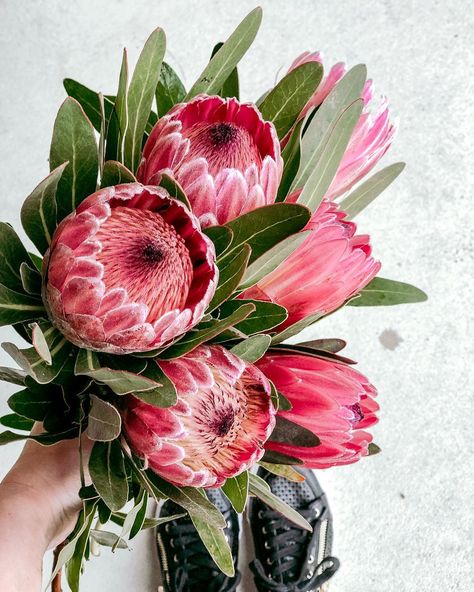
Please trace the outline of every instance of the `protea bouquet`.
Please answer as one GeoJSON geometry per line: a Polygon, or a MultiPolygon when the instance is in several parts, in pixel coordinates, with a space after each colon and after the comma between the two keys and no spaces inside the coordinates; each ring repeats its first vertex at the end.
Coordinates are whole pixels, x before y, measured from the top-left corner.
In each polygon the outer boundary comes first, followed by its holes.
{"type": "Polygon", "coordinates": [[[156,520],[146,518],[147,501],[170,498],[188,512],[217,565],[231,576],[233,560],[223,533],[224,518],[206,496],[205,488],[220,487],[238,512],[244,512],[248,495],[257,496],[305,529],[308,523],[276,497],[251,469],[258,462],[274,473],[292,478],[294,464],[317,469],[350,463],[379,450],[367,429],[376,421],[375,387],[339,353],[346,343],[334,338],[289,345],[286,340],[346,304],[360,306],[387,305],[425,300],[424,293],[409,285],[378,277],[380,263],[373,258],[369,237],[358,233],[353,218],[399,175],[404,164],[394,163],[359,184],[391,145],[396,128],[384,98],[377,102],[363,64],[348,70],[340,63],[324,72],[321,55],[305,53],[293,63],[287,74],[255,103],[240,102],[237,65],[255,37],[262,19],[259,7],[244,19],[227,41],[217,45],[197,82],[187,92],[175,71],[165,61],[165,33],[157,28],[146,42],[130,81],[125,51],[116,96],[104,95],[68,78],[64,83],[68,94],[55,119],[49,162],[51,171],[26,200],[21,211],[21,224],[37,250],[29,253],[9,224],[0,225],[0,323],[13,326],[29,346],[2,345],[21,369],[1,368],[1,378],[22,388],[8,400],[13,412],[0,420],[9,430],[0,434],[0,444],[31,438],[46,446],[68,439],[95,441],[88,467],[77,466],[81,475],[90,474],[92,485],[83,480],[83,508],[76,526],[59,553],[53,577],[65,566],[70,587],[76,592],[83,562],[98,543],[120,547],[156,520]],[[109,520],[122,526],[118,535],[104,529],[109,520]],[[41,422],[43,433],[27,436],[34,422],[41,422]]]}

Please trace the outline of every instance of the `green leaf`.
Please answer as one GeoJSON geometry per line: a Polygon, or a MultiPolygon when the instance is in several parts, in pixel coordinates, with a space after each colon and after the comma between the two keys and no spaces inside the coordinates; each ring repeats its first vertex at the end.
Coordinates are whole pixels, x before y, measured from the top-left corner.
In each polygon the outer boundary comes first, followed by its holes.
{"type": "Polygon", "coordinates": [[[0,418],[0,424],[6,427],[19,430],[27,431],[29,432],[32,428],[34,424],[34,421],[16,414],[17,413],[13,413],[4,416],[0,418]]]}
{"type": "Polygon", "coordinates": [[[255,306],[255,310],[244,320],[234,325],[235,329],[248,336],[257,333],[261,333],[269,330],[279,325],[287,319],[287,312],[285,308],[279,305],[269,302],[255,300],[241,299],[236,300],[229,300],[223,303],[220,307],[220,316],[227,316],[236,310],[243,304],[250,303],[255,306]]]}
{"type": "Polygon", "coordinates": [[[338,117],[322,139],[313,156],[314,161],[312,171],[304,185],[301,193],[296,202],[308,207],[313,213],[317,209],[333,180],[344,155],[353,131],[361,115],[363,106],[363,99],[358,99],[344,110],[338,117]]]}
{"type": "Polygon", "coordinates": [[[23,370],[37,382],[41,384],[46,384],[52,382],[60,373],[70,358],[69,357],[72,351],[72,344],[66,340],[59,331],[50,326],[44,333],[45,340],[51,356],[51,363],[47,362],[40,356],[35,348],[19,349],[14,343],[6,343],[2,344],[3,349],[10,355],[23,370]]]}
{"type": "Polygon", "coordinates": [[[140,55],[131,81],[127,96],[127,124],[124,136],[123,162],[132,172],[136,171],[140,160],[143,137],[152,106],[153,100],[160,76],[161,67],[166,47],[166,38],[163,30],[159,27],[148,38],[140,55]]]}
{"type": "MultiPolygon", "coordinates": [[[[319,358],[327,359],[350,365],[356,364],[356,362],[348,358],[341,356],[329,351],[317,348],[312,345],[296,344],[279,344],[271,346],[274,351],[286,352],[290,354],[299,353],[319,358]]],[[[309,343],[313,342],[306,342],[309,343]]]]}
{"type": "Polygon", "coordinates": [[[12,368],[4,367],[0,367],[0,380],[21,386],[24,386],[26,373],[22,371],[12,368]]]}
{"type": "Polygon", "coordinates": [[[272,493],[267,483],[257,475],[253,474],[250,474],[250,485],[249,487],[250,493],[254,495],[260,499],[270,507],[301,528],[310,532],[312,531],[311,525],[295,510],[272,493]]]}
{"type": "Polygon", "coordinates": [[[333,353],[337,353],[346,347],[347,343],[343,340],[338,338],[327,338],[323,339],[319,339],[303,342],[296,345],[300,346],[325,351],[333,353]]]}
{"type": "Polygon", "coordinates": [[[120,435],[122,422],[120,414],[114,406],[94,395],[90,395],[91,407],[88,418],[88,426],[86,432],[88,436],[91,440],[105,442],[113,440],[120,435]]]}
{"type": "Polygon", "coordinates": [[[17,441],[32,440],[44,446],[48,446],[56,444],[66,439],[78,438],[78,428],[71,428],[62,432],[54,433],[44,433],[37,435],[29,435],[17,434],[10,431],[6,431],[0,434],[0,446],[2,446],[17,441]]]}
{"type": "Polygon", "coordinates": [[[247,503],[249,487],[249,474],[247,470],[234,477],[228,478],[222,487],[223,492],[229,500],[237,513],[243,513],[247,503]]]}
{"type": "MultiPolygon", "coordinates": [[[[31,326],[32,334],[32,344],[35,350],[38,355],[47,365],[52,366],[52,356],[50,351],[48,342],[39,324],[34,322],[31,326]]],[[[50,327],[51,334],[55,331],[50,327]]]]}
{"type": "Polygon", "coordinates": [[[163,371],[156,360],[154,359],[148,361],[147,367],[140,375],[153,381],[156,386],[152,390],[138,391],[134,393],[135,397],[149,404],[159,407],[169,407],[175,405],[177,401],[177,392],[174,384],[163,371]]]}
{"type": "Polygon", "coordinates": [[[356,65],[335,86],[313,116],[307,128],[305,124],[302,129],[306,129],[301,142],[301,156],[299,168],[290,189],[290,193],[304,186],[309,178],[320,156],[321,145],[325,143],[325,139],[344,110],[361,97],[368,71],[364,65],[356,65]]]}
{"type": "Polygon", "coordinates": [[[317,447],[320,443],[319,438],[311,431],[291,421],[280,415],[278,415],[276,419],[276,425],[270,437],[271,441],[302,447],[317,447]]]}
{"type": "Polygon", "coordinates": [[[204,520],[197,517],[191,514],[191,519],[203,543],[217,566],[223,573],[229,577],[233,577],[235,574],[234,564],[231,550],[227,539],[222,528],[217,528],[209,524],[204,520]]]}
{"type": "Polygon", "coordinates": [[[89,470],[93,484],[100,496],[112,512],[120,510],[126,503],[128,499],[128,486],[123,455],[120,444],[116,439],[110,442],[96,442],[92,450],[89,465],[89,470]]]}
{"type": "Polygon", "coordinates": [[[244,275],[251,253],[251,247],[247,244],[243,244],[216,261],[219,269],[219,281],[214,295],[206,312],[211,312],[230,297],[239,285],[244,275]]]}
{"type": "Polygon", "coordinates": [[[25,418],[36,421],[43,421],[46,415],[57,399],[55,389],[34,391],[30,389],[24,389],[12,395],[8,400],[9,407],[17,414],[25,418]]]}
{"type": "Polygon", "coordinates": [[[171,197],[180,201],[191,211],[192,211],[191,205],[184,191],[178,182],[174,179],[168,175],[163,173],[160,180],[159,185],[160,186],[167,190],[171,197]]]}
{"type": "Polygon", "coordinates": [[[302,131],[307,120],[308,115],[306,118],[300,120],[295,126],[288,141],[281,154],[284,164],[282,176],[278,189],[276,202],[285,201],[293,181],[297,173],[300,162],[301,148],[301,139],[302,131]]]}
{"type": "MultiPolygon", "coordinates": [[[[132,393],[137,395],[141,391],[150,391],[164,385],[158,383],[152,379],[132,371],[103,366],[100,357],[92,351],[81,349],[78,353],[76,361],[74,373],[77,375],[85,375],[99,382],[106,384],[112,391],[118,395],[124,395],[132,393]]],[[[138,361],[137,359],[121,356],[117,363],[125,364],[138,361]]]]}
{"type": "Polygon", "coordinates": [[[134,518],[131,524],[129,535],[129,540],[132,540],[142,529],[144,525],[146,519],[146,515],[148,500],[148,495],[146,491],[142,489],[141,502],[137,504],[134,509],[137,508],[137,510],[132,517],[134,518]]]}
{"type": "Polygon", "coordinates": [[[323,75],[323,68],[321,64],[317,62],[308,62],[290,71],[266,96],[259,106],[263,119],[274,123],[279,139],[283,138],[295,123],[303,108],[316,90],[320,83],[323,75]]]}
{"type": "Polygon", "coordinates": [[[340,204],[340,209],[346,213],[346,219],[351,220],[364,209],[380,194],[398,177],[405,167],[405,163],[399,162],[391,165],[383,169],[375,174],[366,181],[360,185],[345,198],[340,204]]]}
{"type": "Polygon", "coordinates": [[[359,296],[349,302],[348,305],[353,306],[385,306],[409,303],[416,303],[426,301],[428,297],[426,293],[410,284],[384,278],[376,277],[361,291],[359,296]]]}
{"type": "Polygon", "coordinates": [[[368,445],[368,456],[372,456],[378,454],[382,451],[380,447],[376,444],[374,442],[370,442],[368,445]]]}
{"type": "Polygon", "coordinates": [[[90,533],[95,513],[95,506],[96,502],[85,502],[85,506],[88,505],[94,508],[90,513],[85,509],[85,514],[84,527],[80,529],[81,533],[76,542],[72,556],[69,560],[66,567],[66,573],[67,579],[71,592],[79,592],[79,585],[80,577],[82,573],[84,557],[90,541],[90,533]]]}
{"type": "Polygon", "coordinates": [[[300,465],[304,463],[301,460],[295,457],[291,456],[278,452],[270,450],[266,450],[264,455],[261,459],[265,462],[274,464],[293,465],[300,465]]]}
{"type": "MultiPolygon", "coordinates": [[[[102,117],[99,94],[80,83],[67,77],[63,82],[64,87],[68,95],[78,101],[95,129],[100,133],[102,122],[102,117]]],[[[104,97],[105,115],[106,120],[108,121],[113,110],[113,101],[108,97],[104,97]]]]}
{"type": "Polygon", "coordinates": [[[246,339],[235,346],[230,351],[236,356],[250,363],[253,363],[260,359],[265,354],[271,343],[271,336],[264,334],[257,334],[246,339]]]}
{"type": "Polygon", "coordinates": [[[183,355],[193,350],[201,344],[212,339],[227,329],[243,320],[255,310],[254,304],[248,303],[242,305],[234,312],[225,318],[211,322],[207,327],[200,328],[199,324],[196,329],[189,332],[180,340],[165,350],[160,354],[160,358],[165,359],[172,359],[183,355]]]}
{"type": "Polygon", "coordinates": [[[42,279],[41,274],[37,271],[36,267],[32,267],[23,261],[20,266],[20,273],[23,290],[30,295],[35,296],[40,296],[42,288],[42,279]]]}
{"type": "Polygon", "coordinates": [[[317,312],[289,326],[285,329],[279,333],[272,337],[272,345],[278,344],[296,335],[304,329],[318,321],[323,315],[323,313],[317,312]]]}
{"type": "MultiPolygon", "coordinates": [[[[224,98],[235,98],[239,101],[239,79],[238,70],[236,66],[232,71],[227,79],[224,83],[221,90],[217,94],[224,98]]],[[[215,46],[212,52],[211,59],[220,50],[223,45],[223,42],[218,42],[215,46]]]]}
{"type": "Polygon", "coordinates": [[[233,233],[231,229],[226,226],[210,226],[203,230],[204,234],[210,238],[214,244],[216,252],[216,256],[218,257],[223,255],[231,244],[233,237],[233,233]]]}
{"type": "Polygon", "coordinates": [[[176,73],[168,63],[163,62],[161,67],[160,78],[157,85],[155,94],[159,118],[167,113],[173,106],[183,101],[185,97],[186,93],[185,87],[176,73]]]}
{"type": "Polygon", "coordinates": [[[20,239],[10,224],[0,222],[0,283],[12,290],[19,292],[24,290],[20,272],[20,267],[22,263],[32,263],[27,251],[23,245],[20,239]]]}
{"type": "Polygon", "coordinates": [[[310,211],[306,208],[297,204],[278,203],[258,208],[227,223],[227,225],[234,233],[230,249],[235,249],[247,242],[252,249],[250,264],[275,245],[291,235],[295,234],[305,227],[310,218],[310,211]]]}
{"type": "Polygon", "coordinates": [[[105,162],[102,174],[101,187],[110,187],[119,184],[136,182],[136,179],[132,172],[119,162],[113,160],[109,160],[105,162]]]}
{"type": "Polygon", "coordinates": [[[213,95],[219,92],[234,69],[253,42],[260,26],[262,18],[262,9],[257,7],[247,15],[208,64],[186,96],[184,101],[188,101],[199,94],[204,94],[213,95]]]}
{"type": "Polygon", "coordinates": [[[259,282],[275,270],[308,238],[312,231],[306,230],[290,236],[282,240],[249,265],[246,270],[241,283],[238,288],[243,290],[252,286],[259,282]]]}
{"type": "Polygon", "coordinates": [[[116,548],[123,549],[129,549],[126,541],[115,533],[100,530],[96,530],[92,529],[90,535],[93,541],[102,546],[111,547],[114,551],[116,548]]]}
{"type": "Polygon", "coordinates": [[[197,518],[207,522],[216,528],[224,528],[226,524],[225,518],[221,513],[206,497],[201,494],[199,489],[192,487],[178,487],[169,483],[151,471],[146,471],[147,477],[161,498],[167,497],[188,511],[193,518],[197,518]]]}
{"type": "Polygon", "coordinates": [[[57,185],[56,199],[58,216],[58,221],[62,219],[76,208],[86,197],[95,192],[98,173],[98,150],[93,127],[80,105],[75,99],[68,97],[60,108],[55,121],[49,161],[52,172],[65,162],[69,163],[64,169],[57,185]]]}
{"type": "Polygon", "coordinates": [[[122,161],[123,157],[123,137],[127,127],[127,97],[128,75],[128,67],[127,52],[124,48],[119,78],[119,81],[117,93],[114,104],[114,108],[110,118],[107,130],[106,143],[106,152],[105,156],[106,160],[118,161],[122,161]]]}
{"type": "Polygon", "coordinates": [[[289,465],[277,464],[264,462],[260,461],[259,464],[266,470],[271,473],[282,477],[292,482],[301,483],[305,481],[305,477],[289,465]]]}
{"type": "Polygon", "coordinates": [[[42,301],[36,297],[16,292],[0,284],[0,326],[2,326],[19,323],[40,317],[45,316],[46,314],[42,301]]]}

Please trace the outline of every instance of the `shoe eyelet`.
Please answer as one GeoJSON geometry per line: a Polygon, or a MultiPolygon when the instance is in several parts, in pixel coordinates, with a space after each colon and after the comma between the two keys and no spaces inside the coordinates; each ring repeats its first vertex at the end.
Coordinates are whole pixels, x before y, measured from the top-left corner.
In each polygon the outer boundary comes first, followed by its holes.
{"type": "Polygon", "coordinates": [[[261,511],[258,511],[258,518],[262,519],[263,517],[263,510],[259,510],[261,511]]]}
{"type": "Polygon", "coordinates": [[[261,530],[263,534],[267,534],[267,529],[264,527],[263,526],[261,530]]]}
{"type": "Polygon", "coordinates": [[[314,574],[314,571],[310,570],[312,571],[309,571],[306,577],[308,580],[312,578],[314,574]]]}
{"type": "Polygon", "coordinates": [[[315,508],[314,511],[314,517],[317,518],[321,515],[321,510],[319,508],[315,508]]]}
{"type": "Polygon", "coordinates": [[[175,563],[179,563],[178,557],[176,553],[175,555],[174,553],[173,560],[175,563]]]}
{"type": "Polygon", "coordinates": [[[273,565],[273,561],[269,558],[268,557],[266,561],[269,566],[273,565]]]}
{"type": "Polygon", "coordinates": [[[229,519],[226,523],[227,528],[229,528],[230,530],[231,526],[231,522],[229,519]]]}
{"type": "Polygon", "coordinates": [[[171,538],[169,542],[171,547],[171,548],[175,548],[174,540],[172,539],[171,538]]]}
{"type": "Polygon", "coordinates": [[[270,546],[267,540],[266,542],[265,540],[264,545],[265,549],[269,550],[270,548],[270,546]]]}
{"type": "Polygon", "coordinates": [[[315,557],[312,555],[310,555],[308,559],[307,563],[310,564],[314,563],[315,557]]]}
{"type": "Polygon", "coordinates": [[[165,526],[165,532],[169,533],[170,526],[171,525],[167,524],[165,526]]]}

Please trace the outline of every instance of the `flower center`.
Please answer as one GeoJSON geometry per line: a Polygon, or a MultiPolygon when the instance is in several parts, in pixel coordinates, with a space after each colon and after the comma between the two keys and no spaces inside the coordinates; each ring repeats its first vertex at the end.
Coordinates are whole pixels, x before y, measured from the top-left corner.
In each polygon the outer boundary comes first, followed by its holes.
{"type": "Polygon", "coordinates": [[[219,437],[226,436],[230,431],[233,426],[235,419],[236,414],[234,409],[230,408],[229,409],[220,411],[219,416],[215,418],[215,420],[211,421],[209,427],[214,434],[219,437]]]}
{"type": "Polygon", "coordinates": [[[245,128],[229,122],[219,122],[215,123],[199,123],[183,130],[182,134],[190,140],[190,148],[187,160],[201,157],[206,159],[210,174],[215,176],[225,168],[234,168],[244,172],[251,164],[255,163],[259,169],[261,165],[261,155],[252,135],[245,128]]]}
{"type": "Polygon", "coordinates": [[[107,291],[117,287],[127,290],[129,301],[146,304],[149,310],[147,321],[152,322],[171,310],[184,307],[193,277],[193,267],[188,250],[183,240],[172,226],[165,221],[160,214],[147,210],[123,207],[114,207],[110,216],[100,227],[95,237],[100,242],[102,247],[97,259],[104,267],[103,281],[107,291]]]}

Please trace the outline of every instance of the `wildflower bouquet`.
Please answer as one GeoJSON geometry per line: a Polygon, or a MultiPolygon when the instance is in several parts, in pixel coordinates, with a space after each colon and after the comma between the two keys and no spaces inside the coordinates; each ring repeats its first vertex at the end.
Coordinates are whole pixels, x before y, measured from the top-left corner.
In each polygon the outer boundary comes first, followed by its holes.
{"type": "Polygon", "coordinates": [[[30,253],[9,224],[0,224],[0,324],[12,325],[29,346],[2,345],[21,369],[1,368],[0,377],[22,388],[7,401],[13,412],[0,420],[9,429],[0,434],[0,444],[31,438],[45,446],[80,436],[95,441],[87,470],[79,453],[78,472],[90,474],[90,486],[83,478],[83,507],[76,526],[59,553],[53,577],[65,566],[70,589],[78,591],[81,568],[95,545],[118,547],[158,521],[145,518],[148,499],[171,499],[187,511],[220,570],[232,576],[232,556],[223,532],[224,518],[206,496],[205,488],[221,488],[236,510],[243,513],[249,495],[256,496],[303,528],[310,528],[305,519],[271,493],[266,483],[250,471],[256,463],[292,480],[296,464],[316,469],[349,463],[379,451],[367,429],[376,421],[375,387],[339,352],[346,343],[333,338],[288,345],[286,340],[342,306],[387,305],[425,300],[425,294],[412,286],[377,276],[381,265],[372,257],[369,236],[357,234],[353,218],[398,176],[404,164],[393,164],[360,183],[390,146],[396,129],[384,99],[377,103],[363,64],[346,71],[343,63],[324,71],[320,53],[305,53],[294,62],[284,77],[255,103],[240,103],[237,65],[255,37],[261,21],[261,9],[253,10],[223,44],[219,42],[197,82],[187,91],[175,71],[165,60],[165,33],[159,28],[149,36],[130,79],[125,51],[115,96],[102,95],[71,79],[63,81],[68,95],[55,120],[49,160],[51,172],[29,195],[21,208],[21,222],[36,251],[30,253]],[[121,526],[118,534],[104,529],[109,520],[121,526]],[[42,432],[28,435],[34,422],[41,422],[42,432]]]}

